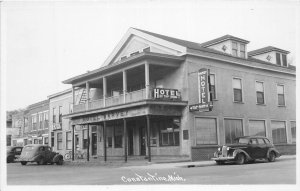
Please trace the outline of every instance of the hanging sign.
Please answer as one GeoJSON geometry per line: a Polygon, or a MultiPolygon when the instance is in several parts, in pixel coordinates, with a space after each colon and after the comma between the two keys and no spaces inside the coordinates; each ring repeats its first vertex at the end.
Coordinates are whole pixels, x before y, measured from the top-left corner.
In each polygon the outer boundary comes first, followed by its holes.
{"type": "Polygon", "coordinates": [[[156,99],[180,99],[180,92],[176,89],[170,89],[158,88],[154,88],[153,91],[153,97],[156,99]]]}
{"type": "Polygon", "coordinates": [[[210,73],[209,69],[203,68],[198,71],[198,90],[199,102],[198,104],[190,105],[189,108],[190,111],[211,111],[212,107],[212,104],[210,100],[209,81],[209,73],[210,73]]]}

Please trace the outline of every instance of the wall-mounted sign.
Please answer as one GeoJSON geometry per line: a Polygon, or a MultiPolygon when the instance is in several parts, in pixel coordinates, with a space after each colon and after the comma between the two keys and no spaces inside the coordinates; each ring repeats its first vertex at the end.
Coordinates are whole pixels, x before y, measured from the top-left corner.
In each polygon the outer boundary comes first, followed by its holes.
{"type": "Polygon", "coordinates": [[[154,88],[153,91],[153,97],[156,99],[180,99],[180,92],[178,90],[174,89],[170,89],[158,88],[154,88]]]}
{"type": "Polygon", "coordinates": [[[210,73],[209,69],[203,68],[198,71],[198,90],[199,102],[198,104],[190,105],[189,108],[190,111],[211,111],[212,107],[212,104],[210,99],[209,82],[209,77],[210,73]]]}

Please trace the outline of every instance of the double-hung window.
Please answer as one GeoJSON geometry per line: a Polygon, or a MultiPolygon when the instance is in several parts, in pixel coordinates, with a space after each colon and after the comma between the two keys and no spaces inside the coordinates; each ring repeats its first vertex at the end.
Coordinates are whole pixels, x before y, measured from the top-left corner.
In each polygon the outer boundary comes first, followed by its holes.
{"type": "Polygon", "coordinates": [[[279,53],[276,53],[276,64],[281,66],[281,57],[279,53]]]}
{"type": "Polygon", "coordinates": [[[237,44],[237,42],[232,42],[232,54],[233,56],[237,56],[238,49],[237,44]]]}
{"type": "Polygon", "coordinates": [[[257,104],[265,104],[264,95],[264,86],[263,82],[256,81],[255,87],[256,85],[256,90],[257,104]]]}
{"type": "Polygon", "coordinates": [[[63,141],[62,137],[62,133],[60,132],[61,133],[57,133],[57,150],[61,150],[62,148],[62,141],[63,141]]]}
{"type": "Polygon", "coordinates": [[[234,100],[232,101],[237,102],[241,102],[243,101],[242,96],[242,80],[238,78],[233,78],[233,92],[234,100]]]}
{"type": "Polygon", "coordinates": [[[215,79],[215,74],[210,74],[210,88],[211,100],[215,100],[216,98],[216,87],[215,82],[216,84],[215,79]]]}
{"type": "Polygon", "coordinates": [[[53,124],[57,123],[56,122],[56,117],[55,108],[53,108],[52,112],[53,110],[52,114],[53,118],[52,119],[53,124]]]}
{"type": "Polygon", "coordinates": [[[284,85],[279,85],[278,83],[277,88],[278,103],[278,106],[285,106],[285,100],[284,89],[284,85]]]}
{"type": "Polygon", "coordinates": [[[68,150],[72,149],[72,133],[70,132],[66,132],[66,149],[68,150]]]}
{"type": "Polygon", "coordinates": [[[60,128],[62,128],[62,106],[59,106],[59,120],[60,128]]]}
{"type": "Polygon", "coordinates": [[[246,57],[245,50],[245,44],[240,44],[240,56],[241,58],[245,58],[246,57]]]}

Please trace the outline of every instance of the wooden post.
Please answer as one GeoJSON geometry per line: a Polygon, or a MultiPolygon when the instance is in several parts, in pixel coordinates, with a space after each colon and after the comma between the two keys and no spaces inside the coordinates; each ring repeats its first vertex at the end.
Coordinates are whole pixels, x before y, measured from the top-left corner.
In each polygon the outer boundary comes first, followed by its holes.
{"type": "Polygon", "coordinates": [[[146,115],[147,125],[147,139],[148,153],[148,161],[151,162],[151,154],[150,139],[150,116],[148,115],[146,115]]]}
{"type": "Polygon", "coordinates": [[[145,83],[146,93],[146,97],[144,98],[149,99],[150,97],[150,88],[149,90],[150,86],[150,82],[149,71],[149,64],[147,61],[145,64],[145,83]]]}
{"type": "Polygon", "coordinates": [[[75,125],[72,125],[72,161],[74,161],[74,156],[75,142],[74,137],[75,139],[75,133],[74,128],[75,130],[75,125]]]}
{"type": "Polygon", "coordinates": [[[103,125],[103,140],[104,154],[104,160],[106,163],[107,159],[106,144],[106,123],[104,120],[103,125]]]}
{"type": "Polygon", "coordinates": [[[107,90],[106,77],[103,77],[103,107],[107,106],[106,105],[106,98],[107,90]]]}
{"type": "Polygon", "coordinates": [[[124,98],[123,96],[124,101],[123,99],[124,103],[126,103],[126,99],[127,85],[127,73],[125,69],[123,72],[123,94],[124,98]]]}
{"type": "Polygon", "coordinates": [[[90,142],[89,129],[89,124],[87,124],[87,144],[88,142],[87,149],[87,161],[89,161],[89,156],[90,152],[89,154],[90,146],[90,142]]]}
{"type": "Polygon", "coordinates": [[[124,125],[124,159],[126,163],[127,161],[127,132],[126,119],[125,118],[123,119],[124,125]]]}

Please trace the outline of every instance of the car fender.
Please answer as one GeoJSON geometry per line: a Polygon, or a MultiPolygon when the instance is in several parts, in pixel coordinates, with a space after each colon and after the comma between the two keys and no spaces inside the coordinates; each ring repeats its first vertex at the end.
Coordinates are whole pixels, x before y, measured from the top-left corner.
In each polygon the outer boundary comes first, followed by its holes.
{"type": "Polygon", "coordinates": [[[269,148],[267,154],[267,158],[269,158],[269,153],[273,151],[274,152],[275,152],[276,159],[277,158],[281,156],[281,153],[280,155],[279,151],[274,148],[269,148]]]}
{"type": "Polygon", "coordinates": [[[58,162],[59,160],[63,160],[63,156],[61,154],[57,153],[53,158],[52,162],[53,161],[54,162],[58,162]]]}
{"type": "Polygon", "coordinates": [[[248,153],[241,149],[237,149],[233,152],[233,156],[235,159],[237,155],[241,153],[245,155],[246,156],[246,160],[252,160],[252,159],[249,155],[248,153]]]}

